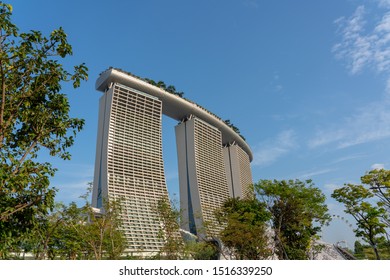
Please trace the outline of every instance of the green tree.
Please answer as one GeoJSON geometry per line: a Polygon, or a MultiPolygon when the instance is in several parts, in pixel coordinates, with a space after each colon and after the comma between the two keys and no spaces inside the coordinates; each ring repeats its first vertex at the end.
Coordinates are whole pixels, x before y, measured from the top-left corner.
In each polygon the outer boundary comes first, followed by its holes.
{"type": "Polygon", "coordinates": [[[180,259],[186,255],[184,249],[184,243],[180,235],[180,228],[179,223],[180,215],[180,211],[172,207],[170,201],[163,198],[158,201],[157,206],[157,212],[161,227],[159,234],[159,236],[163,242],[163,245],[160,251],[160,258],[170,259],[171,260],[180,259]]]}
{"type": "Polygon", "coordinates": [[[50,163],[37,161],[38,151],[45,147],[51,156],[57,156],[63,159],[69,159],[70,155],[67,150],[73,144],[76,133],[82,129],[85,120],[69,117],[70,108],[67,96],[61,92],[61,86],[63,82],[72,82],[74,88],[79,87],[81,80],[87,79],[87,67],[83,64],[75,66],[73,72],[67,72],[60,61],[72,54],[72,48],[62,27],[55,30],[46,38],[40,31],[31,31],[27,33],[20,33],[17,27],[11,22],[12,10],[12,5],[0,3],[0,237],[2,241],[0,247],[0,255],[4,254],[7,246],[16,236],[32,227],[36,216],[40,214],[45,214],[54,204],[55,189],[49,187],[49,180],[56,171],[50,163]]]}
{"type": "Polygon", "coordinates": [[[121,201],[112,199],[109,201],[104,201],[104,212],[92,208],[88,202],[84,206],[79,207],[73,202],[67,206],[62,204],[57,204],[56,208],[47,215],[42,215],[38,217],[34,227],[28,233],[23,236],[23,246],[28,245],[29,251],[33,253],[35,259],[66,259],[70,260],[81,259],[121,259],[126,247],[126,240],[123,233],[120,228],[121,224],[120,214],[121,212],[121,201]]]}
{"type": "Polygon", "coordinates": [[[217,219],[221,225],[224,225],[224,229],[220,233],[220,238],[224,246],[226,246],[231,253],[231,258],[242,260],[247,259],[251,260],[267,258],[270,254],[269,244],[266,232],[266,223],[270,218],[270,213],[265,209],[265,204],[260,202],[256,199],[246,199],[230,198],[224,202],[223,206],[216,212],[217,219]]]}
{"type": "MultiPolygon", "coordinates": [[[[390,170],[386,170],[382,169],[378,170],[372,170],[360,178],[362,183],[368,185],[371,192],[379,199],[378,206],[383,207],[386,211],[386,215],[382,216],[382,221],[386,224],[387,228],[390,228],[390,170]]],[[[388,240],[390,239],[388,235],[388,240]]]]}
{"type": "Polygon", "coordinates": [[[365,255],[364,254],[364,247],[359,241],[355,241],[354,246],[354,256],[358,259],[364,259],[365,255]]]}
{"type": "Polygon", "coordinates": [[[185,243],[185,257],[190,259],[199,260],[215,260],[219,259],[220,253],[218,244],[213,240],[196,240],[194,241],[190,241],[185,243]]]}
{"type": "Polygon", "coordinates": [[[296,180],[272,180],[261,180],[254,186],[259,199],[265,203],[272,216],[272,228],[274,232],[275,251],[279,259],[308,259],[310,254],[310,250],[314,240],[317,239],[322,226],[327,224],[330,220],[330,216],[325,201],[326,197],[319,189],[315,187],[311,180],[304,181],[296,180]]]}
{"type": "Polygon", "coordinates": [[[121,213],[122,209],[121,204],[121,199],[115,199],[111,198],[104,201],[103,204],[103,208],[98,212],[93,208],[88,205],[84,206],[81,213],[89,219],[85,222],[83,226],[79,227],[75,224],[72,225],[78,230],[77,234],[81,237],[79,238],[84,241],[88,250],[93,253],[93,258],[97,260],[104,259],[120,259],[126,248],[127,244],[124,234],[121,229],[122,224],[121,213]]]}
{"type": "Polygon", "coordinates": [[[339,202],[343,204],[347,208],[343,211],[349,214],[357,221],[357,227],[354,231],[356,236],[361,238],[371,246],[374,251],[376,258],[380,259],[378,248],[378,244],[383,241],[383,237],[386,232],[386,224],[381,221],[381,218],[386,214],[386,210],[380,206],[374,205],[370,202],[375,195],[367,188],[362,185],[346,184],[343,187],[335,190],[331,196],[339,202]]]}
{"type": "Polygon", "coordinates": [[[199,240],[199,238],[187,232],[187,240],[181,236],[179,222],[181,218],[181,213],[175,206],[175,201],[172,203],[166,199],[162,199],[158,201],[156,209],[158,216],[159,222],[161,226],[159,236],[163,243],[163,245],[159,253],[155,258],[175,260],[180,259],[186,259],[205,260],[218,259],[219,255],[218,245],[212,240],[199,240]]]}

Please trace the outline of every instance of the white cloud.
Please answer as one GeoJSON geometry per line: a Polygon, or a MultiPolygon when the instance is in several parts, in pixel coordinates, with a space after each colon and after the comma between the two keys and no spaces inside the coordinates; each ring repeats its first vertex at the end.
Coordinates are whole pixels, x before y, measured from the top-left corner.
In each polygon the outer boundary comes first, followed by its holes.
{"type": "Polygon", "coordinates": [[[354,154],[356,155],[351,155],[343,157],[337,159],[332,162],[334,164],[340,163],[346,161],[353,160],[361,158],[368,156],[364,154],[354,154]]]}
{"type": "Polygon", "coordinates": [[[363,32],[365,23],[364,18],[365,10],[364,6],[359,6],[351,17],[347,19],[343,17],[335,21],[339,28],[340,33],[342,38],[341,42],[333,46],[333,51],[338,59],[345,59],[352,74],[358,73],[365,65],[369,62],[371,54],[370,47],[370,43],[367,37],[361,35],[363,32]]]}
{"type": "Polygon", "coordinates": [[[366,18],[377,18],[376,16],[368,15],[364,6],[359,6],[351,17],[347,18],[342,17],[335,21],[339,29],[339,33],[341,37],[341,41],[333,46],[333,51],[336,57],[345,61],[351,74],[356,74],[360,72],[364,69],[370,69],[385,76],[387,81],[386,89],[386,93],[390,95],[390,10],[390,0],[385,1],[378,1],[379,6],[387,8],[384,14],[379,17],[379,20],[372,22],[373,28],[369,30],[366,29],[367,23],[366,18]]]}
{"type": "Polygon", "coordinates": [[[335,145],[338,148],[345,148],[356,145],[384,139],[390,137],[390,117],[389,102],[385,101],[381,102],[377,102],[369,104],[363,108],[357,109],[355,114],[342,120],[333,126],[319,129],[314,137],[308,141],[309,148],[315,148],[326,145],[331,144],[335,145]]]}
{"type": "Polygon", "coordinates": [[[255,149],[254,156],[253,164],[259,166],[265,166],[273,163],[283,156],[290,152],[292,150],[296,149],[298,145],[297,144],[295,133],[293,130],[285,130],[278,134],[276,138],[262,143],[255,149]]]}
{"type": "Polygon", "coordinates": [[[334,145],[338,148],[345,148],[359,144],[366,143],[383,139],[390,137],[390,112],[389,108],[390,102],[390,0],[385,1],[376,1],[380,7],[386,8],[386,10],[378,10],[383,14],[379,16],[368,14],[364,6],[358,6],[353,15],[347,18],[343,17],[335,21],[341,38],[340,42],[333,47],[333,51],[336,57],[345,61],[351,74],[357,74],[365,69],[372,70],[384,76],[386,80],[384,87],[386,93],[382,99],[375,102],[369,103],[365,106],[356,109],[354,114],[347,118],[341,119],[337,124],[319,129],[314,137],[308,141],[309,148],[314,148],[330,144],[334,145]],[[368,30],[366,26],[374,26],[368,30]],[[366,19],[373,19],[368,23],[366,19]]]}
{"type": "Polygon", "coordinates": [[[323,170],[318,170],[307,172],[299,176],[299,179],[309,179],[316,176],[328,173],[333,171],[333,169],[321,169],[323,170]]]}
{"type": "Polygon", "coordinates": [[[375,1],[379,3],[377,4],[381,7],[386,8],[390,8],[390,0],[377,0],[375,1]]]}
{"type": "Polygon", "coordinates": [[[372,170],[376,170],[385,169],[385,165],[380,163],[375,163],[377,164],[373,164],[371,167],[372,170]]]}

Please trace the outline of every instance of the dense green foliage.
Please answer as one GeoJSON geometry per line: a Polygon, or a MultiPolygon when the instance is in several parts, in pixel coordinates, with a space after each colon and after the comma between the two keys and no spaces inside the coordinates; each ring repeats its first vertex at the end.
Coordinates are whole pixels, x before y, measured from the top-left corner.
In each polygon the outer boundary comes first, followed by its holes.
{"type": "Polygon", "coordinates": [[[242,260],[247,259],[264,259],[270,256],[271,251],[266,233],[267,228],[266,223],[270,218],[270,214],[266,209],[264,204],[255,199],[242,199],[232,198],[225,201],[223,205],[216,213],[217,218],[220,223],[226,227],[220,232],[220,238],[222,242],[228,249],[230,253],[230,258],[242,260]]]}
{"type": "MultiPolygon", "coordinates": [[[[357,259],[364,260],[368,259],[369,260],[373,260],[377,259],[377,258],[373,249],[370,245],[363,244],[358,241],[356,241],[354,245],[354,251],[353,253],[356,258],[357,259]]],[[[388,241],[383,240],[378,243],[377,247],[379,255],[380,255],[381,259],[388,260],[390,259],[390,245],[389,241],[388,241]]]]}
{"type": "Polygon", "coordinates": [[[322,226],[326,224],[330,221],[330,215],[327,213],[328,209],[325,203],[325,197],[319,189],[315,187],[310,180],[303,182],[299,180],[280,181],[276,180],[261,180],[254,186],[259,199],[264,202],[271,214],[272,228],[274,232],[275,252],[279,259],[308,259],[310,252],[312,242],[317,239],[322,226]]]}
{"type": "Polygon", "coordinates": [[[51,156],[57,156],[63,159],[69,159],[70,155],[67,150],[73,144],[76,133],[82,129],[84,123],[82,119],[73,118],[69,116],[70,106],[66,95],[60,91],[63,82],[71,82],[74,88],[79,87],[81,80],[87,79],[87,67],[83,64],[75,66],[72,73],[65,70],[60,61],[72,54],[72,47],[67,41],[67,36],[62,28],[55,30],[46,38],[40,31],[31,31],[27,33],[20,33],[17,27],[11,22],[12,9],[11,5],[0,3],[0,237],[2,241],[0,245],[0,258],[4,253],[4,249],[12,243],[21,234],[36,226],[36,218],[46,214],[54,205],[55,190],[49,187],[49,178],[54,175],[55,170],[50,163],[38,161],[37,156],[41,148],[45,148],[51,156]]]}
{"type": "MultiPolygon", "coordinates": [[[[41,214],[35,218],[34,227],[27,232],[11,240],[13,241],[6,252],[2,257],[8,259],[13,258],[20,259],[25,258],[26,254],[33,254],[28,258],[39,259],[65,259],[69,260],[82,259],[91,259],[95,260],[104,259],[122,259],[127,244],[123,233],[120,229],[121,225],[120,213],[121,213],[121,200],[111,200],[109,201],[104,201],[104,213],[99,213],[86,201],[84,207],[78,207],[75,203],[71,203],[67,206],[61,203],[57,204],[49,214],[41,214]]],[[[85,195],[84,198],[89,198],[89,195],[85,195]]]]}
{"type": "MultiPolygon", "coordinates": [[[[386,170],[382,169],[378,170],[372,170],[363,176],[361,178],[361,182],[367,186],[370,190],[373,195],[377,198],[377,205],[382,208],[386,211],[386,215],[381,215],[381,221],[385,224],[388,229],[390,228],[390,170],[386,170]]],[[[390,234],[388,231],[387,234],[390,234]]]]}

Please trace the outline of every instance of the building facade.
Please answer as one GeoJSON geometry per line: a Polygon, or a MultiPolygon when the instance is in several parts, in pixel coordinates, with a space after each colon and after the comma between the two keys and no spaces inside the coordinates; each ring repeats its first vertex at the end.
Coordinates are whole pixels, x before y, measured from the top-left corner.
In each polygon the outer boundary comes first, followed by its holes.
{"type": "Polygon", "coordinates": [[[159,200],[168,198],[162,159],[162,142],[161,137],[162,105],[161,101],[152,96],[116,83],[112,83],[100,100],[98,140],[92,205],[98,208],[104,207],[103,198],[122,198],[122,226],[129,245],[128,250],[132,252],[146,253],[158,251],[161,247],[159,219],[156,209],[159,200]]]}
{"type": "Polygon", "coordinates": [[[120,198],[122,202],[122,215],[123,227],[128,243],[128,251],[136,253],[156,253],[164,245],[161,236],[161,224],[157,212],[157,202],[168,199],[162,154],[162,113],[180,122],[175,128],[177,145],[180,193],[180,205],[183,215],[181,223],[182,228],[200,236],[216,236],[221,228],[215,220],[214,211],[229,197],[248,197],[252,194],[248,186],[252,183],[250,163],[253,157],[248,144],[222,120],[210,112],[196,104],[149,84],[145,81],[130,74],[116,69],[108,69],[100,75],[96,83],[96,89],[104,93],[100,99],[97,143],[92,203],[93,207],[104,209],[104,199],[120,198]]]}
{"type": "Polygon", "coordinates": [[[180,207],[182,215],[182,228],[200,236],[216,236],[221,229],[214,216],[214,211],[229,197],[229,193],[221,143],[221,133],[218,129],[203,121],[195,117],[176,125],[176,139],[178,154],[179,177],[180,193],[180,207]]]}
{"type": "Polygon", "coordinates": [[[253,197],[252,176],[249,157],[241,147],[235,144],[227,145],[223,148],[224,158],[224,163],[226,171],[229,193],[230,197],[243,198],[241,199],[249,198],[253,197]]]}

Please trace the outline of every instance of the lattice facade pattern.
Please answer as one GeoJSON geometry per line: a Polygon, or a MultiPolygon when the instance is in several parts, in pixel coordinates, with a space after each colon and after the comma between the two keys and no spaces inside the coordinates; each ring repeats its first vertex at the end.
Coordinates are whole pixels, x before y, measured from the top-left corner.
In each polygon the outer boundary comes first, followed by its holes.
{"type": "Polygon", "coordinates": [[[163,166],[161,137],[162,107],[161,101],[156,98],[115,83],[111,91],[111,104],[110,111],[105,113],[109,118],[107,149],[107,197],[119,197],[124,198],[122,216],[123,227],[128,243],[128,250],[134,252],[157,252],[162,245],[159,235],[160,231],[160,226],[156,209],[156,205],[159,200],[168,198],[163,166]]]}
{"type": "Polygon", "coordinates": [[[235,145],[237,152],[239,167],[239,171],[240,185],[242,190],[243,198],[250,198],[254,196],[253,191],[252,187],[251,187],[253,183],[252,180],[252,175],[250,165],[249,157],[241,147],[237,145],[235,145]]]}
{"type": "Polygon", "coordinates": [[[204,235],[215,236],[222,229],[216,220],[214,213],[216,209],[220,207],[229,196],[227,181],[223,159],[221,132],[205,122],[197,118],[193,118],[178,125],[176,129],[177,142],[184,142],[178,145],[180,190],[181,200],[181,208],[188,219],[190,224],[189,230],[193,233],[200,235],[204,235]],[[191,220],[195,220],[196,230],[191,225],[191,220]],[[181,169],[184,165],[186,168],[181,169]]]}
{"type": "Polygon", "coordinates": [[[249,146],[213,114],[192,103],[152,86],[133,76],[114,69],[109,69],[101,74],[96,88],[104,93],[100,100],[98,133],[92,206],[102,208],[104,198],[122,198],[122,217],[123,227],[128,243],[128,252],[140,254],[157,253],[162,247],[161,230],[162,226],[157,210],[157,204],[161,199],[168,200],[168,196],[162,158],[162,114],[168,115],[181,123],[175,127],[179,167],[180,200],[181,210],[184,214],[181,222],[183,228],[201,236],[216,236],[222,228],[217,222],[214,213],[228,197],[237,194],[241,197],[253,195],[247,186],[252,183],[250,164],[252,155],[249,146]]]}
{"type": "Polygon", "coordinates": [[[195,118],[195,153],[197,180],[203,219],[208,229],[207,233],[216,235],[221,229],[218,225],[214,213],[229,196],[225,171],[223,163],[222,142],[220,131],[204,122],[195,118]]]}

